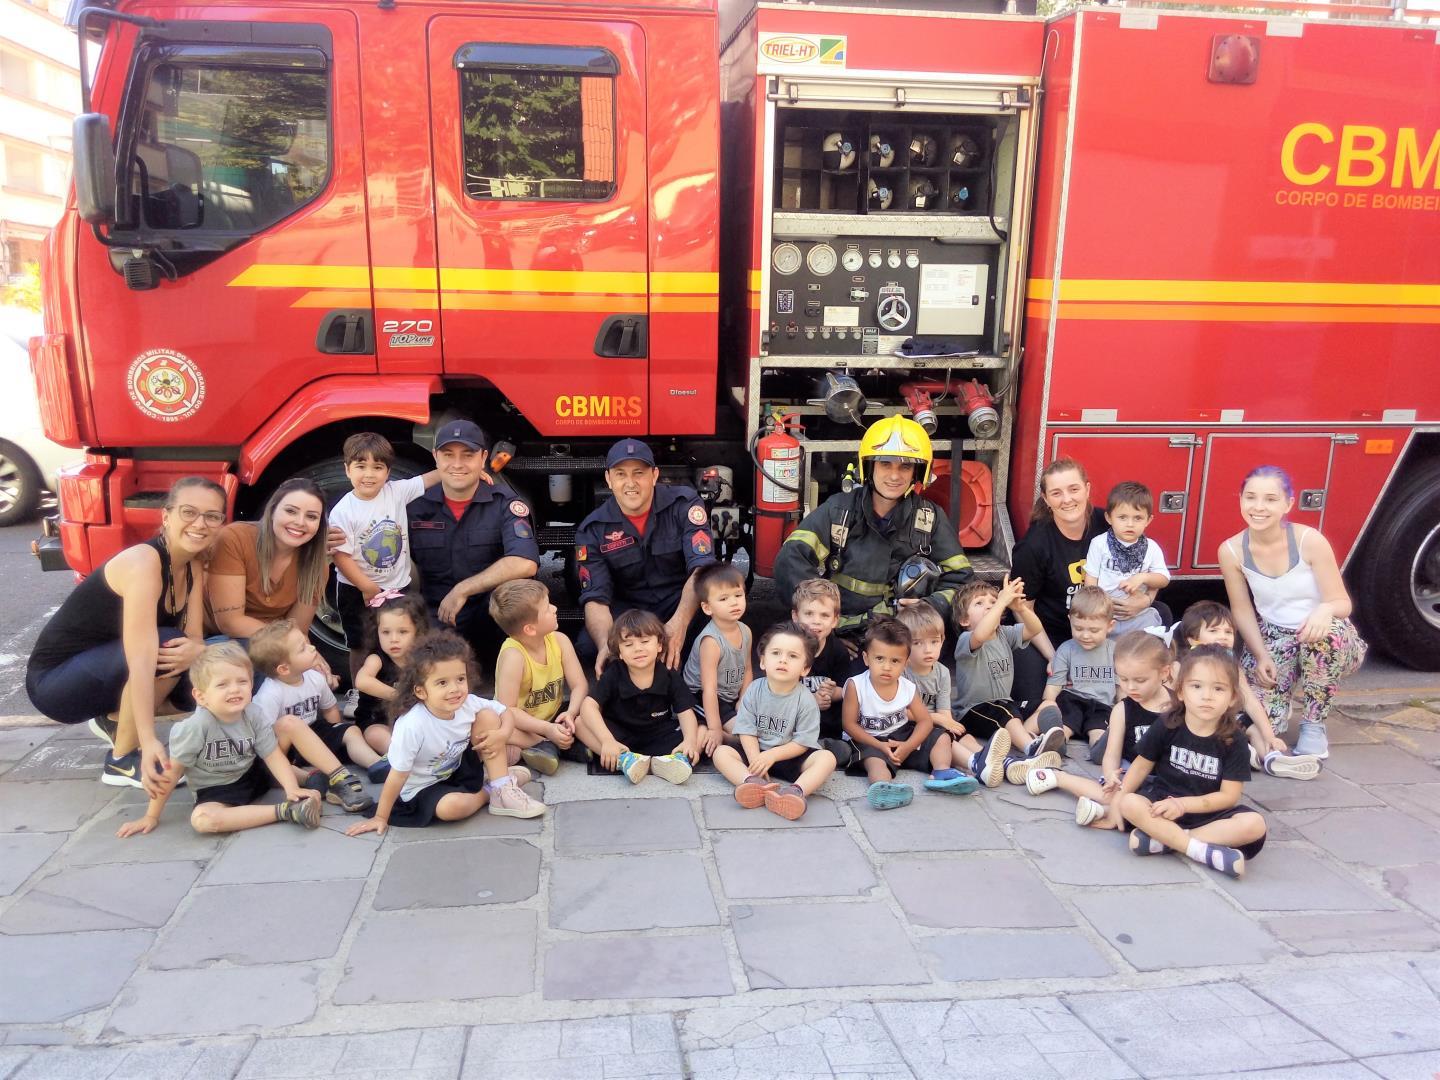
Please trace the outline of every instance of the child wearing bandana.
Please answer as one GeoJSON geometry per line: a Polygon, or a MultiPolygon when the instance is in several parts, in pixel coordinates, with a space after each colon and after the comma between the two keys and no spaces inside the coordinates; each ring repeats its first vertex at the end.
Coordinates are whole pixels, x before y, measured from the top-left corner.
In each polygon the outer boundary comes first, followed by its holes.
{"type": "MultiPolygon", "coordinates": [[[[1160,546],[1144,535],[1153,515],[1153,499],[1149,488],[1140,483],[1127,481],[1115,485],[1108,495],[1105,516],[1110,530],[1093,539],[1087,552],[1085,584],[1099,587],[1113,599],[1122,599],[1137,593],[1156,592],[1171,580],[1160,546]]],[[[1131,619],[1115,622],[1109,636],[1117,637],[1127,632],[1161,625],[1161,618],[1152,605],[1131,619]]]]}

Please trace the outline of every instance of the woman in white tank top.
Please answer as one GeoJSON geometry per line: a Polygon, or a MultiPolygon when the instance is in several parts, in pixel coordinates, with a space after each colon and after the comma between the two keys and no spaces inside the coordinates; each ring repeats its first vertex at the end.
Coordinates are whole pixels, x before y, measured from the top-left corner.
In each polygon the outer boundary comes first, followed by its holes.
{"type": "Polygon", "coordinates": [[[1241,662],[1277,733],[1286,730],[1293,692],[1298,680],[1305,705],[1295,752],[1329,756],[1325,725],[1337,682],[1360,666],[1367,649],[1350,619],[1352,604],[1330,544],[1313,528],[1292,525],[1286,517],[1294,505],[1292,480],[1280,467],[1265,465],[1251,471],[1242,485],[1241,512],[1248,528],[1220,544],[1219,558],[1237,631],[1244,641],[1241,662]]]}

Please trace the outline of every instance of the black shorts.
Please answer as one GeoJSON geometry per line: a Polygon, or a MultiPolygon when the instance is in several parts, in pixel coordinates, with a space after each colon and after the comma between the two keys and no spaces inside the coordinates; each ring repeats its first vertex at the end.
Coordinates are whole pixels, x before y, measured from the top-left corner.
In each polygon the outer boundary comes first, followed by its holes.
{"type": "MultiPolygon", "coordinates": [[[[720,721],[722,725],[735,717],[737,710],[737,702],[722,698],[718,698],[720,717],[720,721]]],[[[697,691],[694,696],[696,701],[694,712],[701,722],[708,722],[701,700],[701,696],[697,691]]]]}
{"type": "Polygon", "coordinates": [[[354,719],[354,723],[363,731],[372,726],[379,725],[389,726],[391,722],[386,710],[388,702],[362,693],[359,697],[359,701],[354,719]]]}
{"type": "Polygon", "coordinates": [[[367,609],[361,591],[346,581],[341,580],[337,571],[335,585],[333,589],[335,606],[340,618],[348,648],[353,651],[361,649],[365,642],[366,621],[365,614],[367,609]]]}
{"type": "Polygon", "coordinates": [[[194,790],[195,804],[214,802],[229,806],[240,806],[252,804],[264,796],[273,785],[273,777],[262,759],[256,758],[245,772],[237,779],[227,784],[194,790]]]}
{"type": "MultiPolygon", "coordinates": [[[[932,768],[930,761],[930,752],[939,740],[946,732],[937,725],[919,746],[900,762],[899,768],[905,768],[929,773],[932,768]]],[[[859,755],[858,764],[862,766],[867,759],[876,759],[885,763],[892,777],[896,775],[897,767],[893,765],[883,751],[878,748],[862,744],[857,744],[859,755]]],[[[898,730],[885,737],[880,741],[900,743],[908,739],[915,729],[912,720],[898,730]]]]}
{"type": "MultiPolygon", "coordinates": [[[[342,765],[351,764],[343,740],[345,733],[356,726],[352,721],[344,721],[339,725],[331,724],[322,717],[309,726],[320,739],[323,744],[338,758],[342,765]]],[[[315,764],[306,761],[300,753],[292,746],[289,752],[289,758],[295,765],[315,764]]]]}
{"type": "MultiPolygon", "coordinates": [[[[1233,807],[1223,810],[1207,813],[1185,814],[1174,823],[1189,832],[1212,823],[1232,818],[1240,814],[1260,812],[1242,802],[1233,807]]],[[[1153,776],[1147,778],[1137,792],[1153,802],[1170,797],[1170,793],[1159,788],[1153,776]]],[[[1266,836],[1262,835],[1259,839],[1240,846],[1239,849],[1247,860],[1258,854],[1265,845],[1266,836]]]]}
{"type": "Polygon", "coordinates": [[[797,783],[811,757],[820,751],[807,749],[806,753],[796,757],[775,762],[771,767],[768,774],[768,780],[789,784],[797,783]]]}
{"type": "Polygon", "coordinates": [[[474,794],[482,790],[486,780],[483,762],[471,747],[463,752],[456,770],[448,778],[436,782],[419,791],[409,801],[397,799],[391,811],[389,825],[397,827],[426,827],[434,822],[438,805],[445,796],[453,793],[474,794]]]}
{"type": "Polygon", "coordinates": [[[1110,714],[1114,706],[1076,693],[1067,689],[1062,689],[1056,702],[1060,709],[1064,726],[1070,730],[1074,736],[1088,738],[1089,732],[1096,730],[1103,732],[1108,730],[1110,714]]]}
{"type": "Polygon", "coordinates": [[[634,753],[646,756],[663,756],[672,753],[685,737],[678,724],[673,728],[646,728],[642,729],[630,728],[619,722],[606,721],[606,726],[615,740],[634,753]]]}
{"type": "Polygon", "coordinates": [[[999,699],[977,703],[970,707],[959,721],[967,733],[979,741],[984,742],[998,731],[1003,730],[1009,721],[1022,718],[1020,707],[1011,699],[999,699]]]}

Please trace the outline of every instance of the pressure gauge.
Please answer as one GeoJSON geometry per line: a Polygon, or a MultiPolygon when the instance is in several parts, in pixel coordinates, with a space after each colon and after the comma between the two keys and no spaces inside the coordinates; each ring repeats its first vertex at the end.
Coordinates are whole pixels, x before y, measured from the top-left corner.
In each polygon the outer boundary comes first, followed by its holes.
{"type": "Polygon", "coordinates": [[[917,252],[912,251],[907,253],[904,260],[907,268],[914,269],[918,268],[921,261],[917,252]]]}
{"type": "Polygon", "coordinates": [[[775,247],[772,254],[772,264],[777,273],[784,275],[790,275],[794,273],[800,268],[802,261],[802,254],[799,247],[792,243],[786,242],[775,247]]]}
{"type": "Polygon", "coordinates": [[[878,269],[882,266],[882,254],[878,251],[872,251],[868,257],[868,263],[871,268],[878,269]]]}
{"type": "Polygon", "coordinates": [[[900,253],[896,250],[890,250],[887,256],[887,264],[890,269],[898,269],[901,264],[901,258],[900,253]]]}
{"type": "Polygon", "coordinates": [[[841,257],[841,264],[846,271],[853,273],[859,271],[864,264],[864,258],[859,248],[853,247],[848,247],[841,257]]]}
{"type": "Polygon", "coordinates": [[[811,248],[807,257],[807,264],[811,272],[818,276],[826,276],[833,272],[837,264],[837,256],[834,248],[828,244],[820,243],[811,248]]]}

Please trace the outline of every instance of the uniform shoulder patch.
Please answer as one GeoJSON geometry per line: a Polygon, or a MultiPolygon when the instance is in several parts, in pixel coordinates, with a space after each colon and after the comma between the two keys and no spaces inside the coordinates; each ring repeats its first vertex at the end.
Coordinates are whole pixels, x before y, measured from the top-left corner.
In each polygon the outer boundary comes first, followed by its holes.
{"type": "Polygon", "coordinates": [[[582,562],[586,561],[588,556],[586,545],[577,545],[576,552],[577,561],[582,562]]]}
{"type": "Polygon", "coordinates": [[[514,535],[521,540],[533,538],[533,531],[527,522],[522,520],[518,520],[513,523],[514,535]]]}
{"type": "Polygon", "coordinates": [[[591,582],[591,575],[589,567],[581,566],[578,574],[582,591],[590,586],[591,582]]]}
{"type": "Polygon", "coordinates": [[[691,537],[690,545],[693,551],[699,555],[710,555],[713,549],[712,544],[709,536],[706,532],[697,530],[691,537]]]}
{"type": "Polygon", "coordinates": [[[529,508],[522,500],[517,499],[510,501],[509,510],[513,516],[523,518],[529,515],[529,508]]]}
{"type": "Polygon", "coordinates": [[[705,525],[708,521],[708,515],[702,505],[693,505],[689,508],[687,516],[691,524],[698,525],[705,525]]]}

